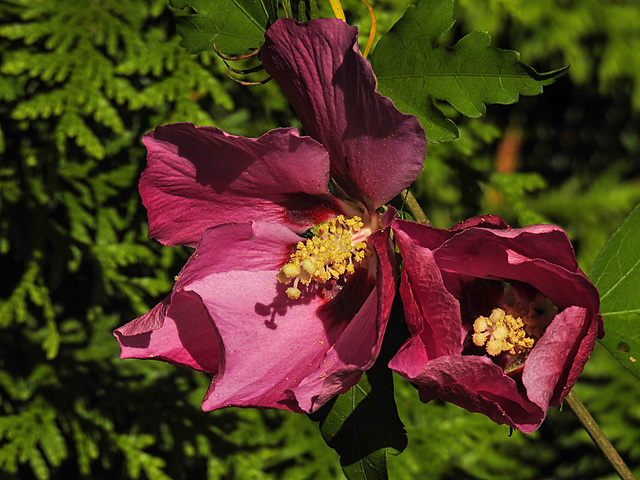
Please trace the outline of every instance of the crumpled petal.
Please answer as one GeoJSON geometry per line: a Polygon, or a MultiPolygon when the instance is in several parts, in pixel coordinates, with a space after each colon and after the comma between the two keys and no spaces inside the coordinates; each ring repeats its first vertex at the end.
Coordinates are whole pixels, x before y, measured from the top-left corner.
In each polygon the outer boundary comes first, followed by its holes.
{"type": "Polygon", "coordinates": [[[534,402],[542,407],[559,405],[574,384],[587,361],[595,343],[597,328],[597,322],[592,321],[589,310],[583,307],[572,306],[558,313],[527,359],[522,380],[527,392],[527,396],[534,402]]]}
{"type": "Polygon", "coordinates": [[[498,424],[507,424],[528,434],[537,429],[544,419],[546,411],[522,395],[515,380],[508,376],[487,357],[473,356],[447,356],[439,357],[426,364],[421,371],[412,376],[401,373],[406,362],[411,363],[410,352],[393,358],[388,366],[418,386],[420,399],[425,403],[436,398],[455,404],[471,412],[482,413],[498,424]]]}
{"type": "Polygon", "coordinates": [[[255,222],[223,225],[206,230],[201,242],[179,275],[171,297],[146,315],[117,330],[116,335],[121,343],[123,358],[156,358],[207,371],[215,376],[202,404],[204,410],[233,406],[271,407],[296,411],[315,411],[338,391],[343,391],[358,381],[363,369],[371,365],[377,356],[376,339],[383,336],[387,315],[375,308],[383,290],[386,294],[394,288],[390,265],[380,265],[386,273],[384,282],[360,268],[339,291],[329,294],[305,293],[295,302],[285,295],[286,286],[275,281],[277,273],[301,238],[282,225],[255,222]],[[346,347],[354,338],[356,329],[364,340],[361,346],[346,347]],[[186,336],[199,337],[192,343],[186,336]],[[162,323],[156,319],[163,314],[162,323]]]}
{"type": "Polygon", "coordinates": [[[401,294],[405,308],[405,319],[414,335],[403,348],[412,348],[417,365],[441,356],[454,355],[460,355],[463,347],[460,329],[461,324],[459,303],[453,295],[445,288],[440,271],[430,250],[409,247],[408,243],[414,241],[403,230],[394,231],[396,240],[406,250],[411,249],[411,256],[407,260],[411,265],[402,269],[401,294]],[[429,322],[423,320],[428,314],[429,322]],[[411,272],[411,281],[407,276],[411,272]],[[428,313],[422,310],[429,308],[428,313]]]}
{"type": "Polygon", "coordinates": [[[390,362],[389,367],[418,385],[422,401],[440,398],[472,411],[485,414],[498,423],[504,423],[528,433],[538,428],[550,406],[558,405],[574,384],[594,346],[596,335],[602,333],[602,322],[599,312],[599,297],[597,291],[578,267],[571,244],[562,230],[555,226],[541,225],[512,229],[494,219],[473,219],[451,230],[444,230],[396,219],[392,224],[396,241],[405,261],[400,288],[411,337],[390,362]],[[463,325],[460,301],[473,301],[462,294],[475,279],[520,282],[530,285],[552,301],[560,310],[526,359],[521,376],[508,374],[488,357],[464,354],[461,347],[470,327],[463,325]]]}
{"type": "Polygon", "coordinates": [[[426,137],[420,124],[414,116],[402,114],[389,99],[376,92],[376,79],[369,64],[358,51],[357,29],[337,19],[322,19],[301,23],[288,19],[279,19],[267,30],[265,43],[261,49],[261,59],[266,70],[282,88],[298,114],[306,133],[322,143],[329,152],[331,161],[331,176],[348,196],[364,203],[370,210],[374,210],[390,200],[412,183],[421,171],[426,151],[426,137]]]}
{"type": "Polygon", "coordinates": [[[159,126],[142,139],[148,150],[148,165],[140,179],[140,192],[149,217],[149,236],[169,245],[196,246],[206,228],[240,219],[270,221],[283,224],[299,233],[335,214],[334,200],[329,193],[329,160],[323,147],[309,137],[300,137],[296,129],[276,129],[256,139],[230,135],[214,127],[200,127],[187,123],[159,126]]]}

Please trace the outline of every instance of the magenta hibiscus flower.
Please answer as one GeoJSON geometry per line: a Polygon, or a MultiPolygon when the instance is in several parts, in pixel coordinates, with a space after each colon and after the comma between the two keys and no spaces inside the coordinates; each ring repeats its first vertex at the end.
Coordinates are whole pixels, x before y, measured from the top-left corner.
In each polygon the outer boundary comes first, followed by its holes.
{"type": "Polygon", "coordinates": [[[228,406],[257,406],[311,412],[355,384],[378,356],[395,290],[394,257],[387,228],[392,215],[379,215],[378,209],[409,185],[421,171],[427,141],[417,118],[399,113],[390,100],[377,93],[374,72],[357,50],[357,30],[334,18],[303,23],[279,19],[267,32],[260,56],[267,72],[279,83],[298,113],[308,137],[291,128],[272,130],[256,140],[230,135],[216,128],[177,124],[159,127],[143,138],[148,151],[148,165],[140,180],[140,192],[149,216],[149,235],[168,245],[187,245],[197,248],[177,278],[172,294],[148,313],[115,331],[125,358],[154,358],[208,372],[214,377],[203,403],[205,411],[228,406]],[[312,227],[312,238],[299,236],[312,227]]]}
{"type": "Polygon", "coordinates": [[[411,336],[389,364],[391,368],[418,386],[420,398],[425,402],[438,397],[474,412],[481,412],[499,424],[506,424],[528,433],[540,427],[549,407],[559,405],[576,381],[593,349],[596,336],[603,335],[598,292],[578,267],[571,244],[560,228],[548,225],[536,225],[513,230],[496,216],[487,216],[468,220],[449,231],[395,219],[392,225],[404,263],[400,289],[411,336]]]}

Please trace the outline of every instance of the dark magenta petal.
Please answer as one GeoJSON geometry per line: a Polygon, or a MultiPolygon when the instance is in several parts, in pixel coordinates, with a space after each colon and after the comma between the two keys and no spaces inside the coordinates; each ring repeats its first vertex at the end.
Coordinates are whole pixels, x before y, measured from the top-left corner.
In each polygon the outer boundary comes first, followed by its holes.
{"type": "Polygon", "coordinates": [[[562,230],[555,226],[538,225],[517,229],[508,228],[504,223],[491,218],[488,222],[473,219],[450,230],[444,230],[395,219],[392,225],[404,264],[400,288],[411,337],[390,363],[391,368],[418,385],[422,401],[440,398],[472,411],[482,412],[498,423],[505,423],[526,432],[534,431],[544,419],[549,406],[558,405],[574,384],[594,346],[596,336],[601,330],[598,293],[577,265],[571,244],[562,230]],[[500,286],[504,281],[528,285],[550,299],[560,310],[524,362],[521,376],[508,374],[488,357],[465,354],[466,349],[454,349],[468,334],[473,318],[463,320],[459,302],[464,301],[468,311],[492,301],[489,289],[471,289],[480,280],[500,286]]]}
{"type": "Polygon", "coordinates": [[[390,264],[378,262],[385,273],[383,280],[365,269],[358,270],[341,288],[327,294],[305,291],[297,301],[285,295],[286,286],[277,282],[276,275],[300,239],[286,227],[275,224],[255,222],[223,225],[206,230],[199,245],[179,275],[170,298],[153,311],[116,332],[125,357],[155,358],[204,370],[215,375],[203,403],[203,409],[208,410],[230,406],[257,406],[309,412],[317,409],[338,391],[343,391],[358,381],[363,370],[374,362],[379,349],[377,341],[383,335],[390,306],[380,299],[394,290],[390,264]],[[357,335],[362,345],[353,343],[357,335]]]}
{"type": "Polygon", "coordinates": [[[412,336],[411,341],[415,350],[412,354],[420,357],[421,361],[425,361],[442,356],[461,354],[463,346],[459,303],[453,295],[445,289],[440,271],[430,250],[418,247],[406,232],[396,228],[395,233],[396,241],[405,261],[403,265],[402,278],[400,290],[405,308],[405,317],[412,336]]]}
{"type": "Polygon", "coordinates": [[[140,179],[140,192],[149,217],[149,235],[168,245],[186,245],[195,247],[206,228],[228,222],[258,220],[278,222],[300,233],[312,226],[326,220],[334,214],[334,202],[328,191],[329,175],[329,159],[323,147],[309,137],[300,137],[295,129],[277,129],[255,139],[230,135],[214,127],[199,127],[186,123],[158,127],[142,139],[148,150],[148,165],[140,179]]]}
{"type": "Polygon", "coordinates": [[[287,19],[279,19],[267,30],[265,43],[261,49],[261,59],[266,70],[280,85],[298,114],[306,133],[322,143],[329,152],[331,161],[331,175],[350,198],[364,202],[371,211],[390,200],[415,180],[421,170],[425,158],[426,138],[422,127],[414,116],[402,114],[391,101],[376,91],[376,79],[369,64],[358,51],[357,29],[337,19],[323,19],[302,23],[287,19]]]}
{"type": "Polygon", "coordinates": [[[560,308],[566,308],[572,305],[583,304],[590,307],[595,316],[599,307],[598,293],[579,268],[571,245],[565,233],[558,227],[547,225],[536,225],[517,229],[499,230],[480,228],[468,228],[455,234],[435,251],[438,264],[444,271],[467,277],[516,280],[533,286],[560,308]]]}
{"type": "Polygon", "coordinates": [[[527,395],[537,404],[543,406],[547,405],[554,406],[559,405],[574,384],[587,361],[595,343],[597,322],[592,321],[586,308],[576,306],[572,306],[559,313],[551,323],[538,343],[527,359],[522,379],[527,391],[527,395]]]}
{"type": "Polygon", "coordinates": [[[418,386],[420,398],[424,403],[436,398],[450,402],[472,412],[482,413],[498,424],[505,424],[527,433],[534,431],[544,419],[546,412],[519,392],[517,382],[507,375],[487,357],[471,356],[443,356],[426,363],[422,370],[413,375],[404,374],[413,367],[412,351],[402,350],[392,360],[388,366],[418,386]]]}
{"type": "Polygon", "coordinates": [[[453,232],[462,230],[471,227],[495,228],[498,229],[509,229],[510,227],[503,219],[497,216],[492,214],[480,216],[470,218],[461,222],[460,222],[449,230],[453,232]]]}

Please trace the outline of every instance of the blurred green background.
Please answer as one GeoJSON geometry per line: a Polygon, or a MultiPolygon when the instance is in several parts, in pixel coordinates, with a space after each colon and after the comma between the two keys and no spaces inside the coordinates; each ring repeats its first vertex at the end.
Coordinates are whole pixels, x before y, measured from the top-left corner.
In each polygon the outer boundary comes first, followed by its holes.
{"type": "MultiPolygon", "coordinates": [[[[179,121],[218,126],[234,134],[257,136],[276,126],[300,125],[276,84],[247,88],[226,78],[224,65],[212,54],[188,55],[178,44],[172,12],[165,0],[6,0],[0,8],[0,479],[341,479],[337,456],[321,440],[317,426],[305,416],[281,412],[232,409],[203,414],[199,405],[210,379],[206,375],[156,362],[121,361],[112,330],[143,313],[170,291],[175,276],[190,253],[186,249],[165,247],[147,238],[146,214],[137,192],[137,181],[146,161],[140,137],[157,125],[179,121]]],[[[557,223],[568,231],[583,269],[588,272],[602,244],[640,200],[640,7],[635,0],[459,0],[456,6],[457,25],[441,41],[451,44],[472,30],[489,30],[495,46],[520,50],[523,61],[543,72],[571,64],[570,71],[540,96],[522,99],[516,106],[491,106],[484,120],[457,119],[462,135],[455,143],[430,145],[424,170],[414,190],[435,225],[445,228],[476,213],[498,213],[516,227],[537,222],[557,223]]],[[[413,388],[396,378],[398,406],[409,435],[409,448],[390,462],[391,479],[605,479],[616,478],[569,410],[553,409],[539,431],[527,436],[445,403],[420,404],[413,388]]],[[[635,473],[640,475],[640,381],[598,347],[575,389],[635,473]]],[[[373,1],[382,34],[402,15],[408,1],[373,1]]],[[[369,16],[360,2],[343,1],[349,23],[369,29],[369,16]]]]}

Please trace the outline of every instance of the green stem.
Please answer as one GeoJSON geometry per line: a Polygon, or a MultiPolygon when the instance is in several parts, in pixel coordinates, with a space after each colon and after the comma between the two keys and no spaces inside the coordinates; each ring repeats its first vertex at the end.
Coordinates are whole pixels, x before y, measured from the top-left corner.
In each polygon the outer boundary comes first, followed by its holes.
{"type": "Polygon", "coordinates": [[[411,214],[416,220],[418,222],[423,224],[430,225],[431,224],[428,218],[411,192],[407,188],[400,193],[401,198],[402,198],[411,214]]]}
{"type": "Polygon", "coordinates": [[[282,5],[284,12],[285,17],[288,18],[293,18],[293,14],[292,9],[290,4],[290,0],[282,0],[282,5]]]}
{"type": "Polygon", "coordinates": [[[603,432],[595,420],[584,405],[573,391],[570,391],[565,399],[567,403],[579,420],[589,435],[613,467],[618,475],[623,480],[637,480],[633,474],[603,432]]]}

